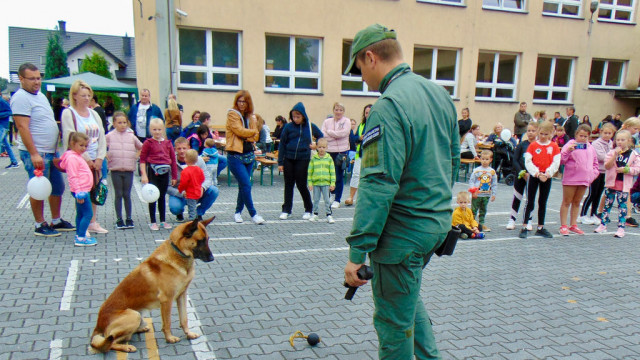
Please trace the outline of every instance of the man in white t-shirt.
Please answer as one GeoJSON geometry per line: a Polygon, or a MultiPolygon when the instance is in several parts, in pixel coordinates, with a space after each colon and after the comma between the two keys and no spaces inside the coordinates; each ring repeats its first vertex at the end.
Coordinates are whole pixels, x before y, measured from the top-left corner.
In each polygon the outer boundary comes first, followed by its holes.
{"type": "Polygon", "coordinates": [[[141,98],[139,102],[131,106],[128,116],[133,128],[135,134],[139,139],[142,142],[151,137],[151,134],[149,130],[149,124],[151,119],[155,117],[165,120],[164,119],[162,112],[158,106],[151,103],[151,95],[149,89],[143,89],[140,93],[141,98]]]}
{"type": "Polygon", "coordinates": [[[58,157],[57,148],[59,137],[59,130],[51,107],[45,95],[40,92],[41,82],[41,75],[38,68],[29,62],[19,66],[19,77],[22,87],[11,97],[11,110],[20,135],[18,146],[20,157],[30,178],[35,177],[34,170],[41,170],[51,183],[52,191],[48,199],[52,216],[52,221],[49,225],[44,218],[44,201],[30,198],[31,207],[36,224],[34,234],[47,237],[60,236],[59,231],[75,231],[75,227],[60,217],[61,202],[65,187],[61,172],[53,164],[53,159],[58,157]]]}

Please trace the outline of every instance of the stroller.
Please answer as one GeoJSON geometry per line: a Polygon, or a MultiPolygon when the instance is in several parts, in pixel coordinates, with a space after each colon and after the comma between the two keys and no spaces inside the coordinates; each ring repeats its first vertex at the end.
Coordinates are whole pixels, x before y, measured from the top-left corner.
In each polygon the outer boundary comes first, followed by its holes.
{"type": "Polygon", "coordinates": [[[497,137],[494,141],[494,146],[493,150],[494,154],[494,165],[499,182],[502,177],[504,177],[505,185],[512,186],[515,181],[515,177],[512,166],[514,153],[514,145],[509,141],[505,141],[497,137]]]}

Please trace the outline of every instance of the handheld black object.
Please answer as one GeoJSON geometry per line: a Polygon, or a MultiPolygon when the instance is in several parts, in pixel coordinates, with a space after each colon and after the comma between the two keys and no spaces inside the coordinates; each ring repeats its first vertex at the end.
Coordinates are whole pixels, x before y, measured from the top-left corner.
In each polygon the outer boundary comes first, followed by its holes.
{"type": "MultiPolygon", "coordinates": [[[[373,271],[370,267],[366,265],[362,265],[357,272],[357,275],[359,279],[364,280],[368,280],[372,279],[373,275],[373,271]]],[[[349,286],[345,281],[344,286],[348,288],[344,298],[347,300],[352,300],[352,299],[356,292],[358,288],[359,287],[355,287],[349,286]]]]}
{"type": "Polygon", "coordinates": [[[458,239],[462,231],[456,226],[452,226],[452,229],[448,233],[443,243],[435,252],[436,256],[441,256],[445,255],[449,256],[453,254],[458,239]]]}

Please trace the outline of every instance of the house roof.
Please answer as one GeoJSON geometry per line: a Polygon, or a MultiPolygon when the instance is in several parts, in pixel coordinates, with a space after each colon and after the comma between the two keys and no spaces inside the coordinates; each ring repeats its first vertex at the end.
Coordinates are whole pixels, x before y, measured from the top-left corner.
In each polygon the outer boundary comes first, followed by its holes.
{"type": "Polygon", "coordinates": [[[71,49],[67,51],[68,56],[77,50],[80,49],[86,45],[92,45],[98,48],[104,53],[113,58],[118,65],[123,66],[127,66],[126,62],[120,59],[93,39],[93,38],[89,37],[71,49]]]}
{"type": "MultiPolygon", "coordinates": [[[[58,30],[40,29],[17,27],[9,27],[9,73],[17,73],[20,65],[26,62],[30,62],[38,66],[44,72],[44,65],[41,64],[40,57],[46,55],[46,50],[48,43],[48,34],[51,32],[57,32],[61,35],[58,30]]],[[[60,36],[63,46],[64,51],[68,53],[76,48],[90,39],[104,49],[126,67],[122,70],[116,70],[116,78],[121,79],[136,80],[135,46],[133,37],[128,37],[131,43],[131,50],[130,55],[125,55],[124,46],[124,37],[111,35],[107,35],[73,32],[66,31],[66,36],[60,36]]]]}

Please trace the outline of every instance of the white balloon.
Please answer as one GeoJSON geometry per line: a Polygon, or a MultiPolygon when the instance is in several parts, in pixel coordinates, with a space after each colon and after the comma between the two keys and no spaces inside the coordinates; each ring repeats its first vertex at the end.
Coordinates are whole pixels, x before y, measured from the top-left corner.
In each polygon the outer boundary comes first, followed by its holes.
{"type": "Polygon", "coordinates": [[[501,139],[506,142],[508,142],[511,138],[511,133],[509,129],[503,129],[500,135],[501,139]]]}
{"type": "Polygon", "coordinates": [[[148,203],[152,203],[158,200],[158,199],[160,195],[159,189],[154,185],[149,183],[145,185],[144,185],[141,190],[141,194],[143,201],[147,202],[148,203]]]}
{"type": "Polygon", "coordinates": [[[40,200],[46,200],[50,195],[52,191],[52,186],[50,182],[46,177],[42,176],[35,176],[29,180],[27,185],[27,189],[28,193],[33,199],[40,200]]]}

